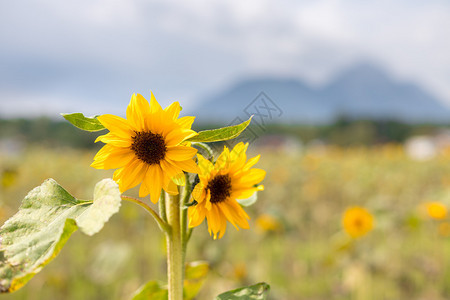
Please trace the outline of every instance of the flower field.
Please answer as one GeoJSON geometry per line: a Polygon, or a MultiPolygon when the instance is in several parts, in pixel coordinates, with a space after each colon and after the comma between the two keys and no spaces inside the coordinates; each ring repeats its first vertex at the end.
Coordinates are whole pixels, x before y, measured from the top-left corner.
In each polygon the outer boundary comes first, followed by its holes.
{"type": "MultiPolygon", "coordinates": [[[[268,299],[450,299],[450,218],[447,213],[450,203],[450,151],[443,151],[431,159],[418,161],[408,157],[401,145],[389,144],[375,147],[339,148],[331,146],[311,147],[298,152],[289,152],[285,150],[253,147],[248,156],[262,154],[258,166],[268,172],[264,181],[265,190],[259,193],[257,204],[245,209],[250,217],[250,229],[237,231],[230,224],[223,239],[213,240],[205,223],[195,228],[187,253],[187,261],[205,260],[210,263],[210,272],[197,299],[211,299],[220,292],[261,281],[268,282],[272,288],[268,299]],[[373,216],[373,224],[363,235],[349,235],[342,225],[342,217],[347,208],[361,206],[373,216]]],[[[140,207],[123,202],[120,211],[95,238],[76,233],[72,236],[59,256],[30,281],[23,289],[8,295],[0,295],[1,299],[128,299],[133,292],[150,279],[165,280],[166,272],[164,253],[165,241],[152,218],[140,207]]],[[[16,213],[21,201],[30,190],[48,178],[53,178],[78,199],[90,199],[96,181],[113,176],[111,171],[96,170],[90,167],[96,151],[65,149],[52,149],[33,146],[24,150],[0,153],[0,224],[16,213]]],[[[140,189],[135,188],[125,194],[137,197],[140,189]]],[[[147,197],[144,201],[155,207],[147,197]]]]}

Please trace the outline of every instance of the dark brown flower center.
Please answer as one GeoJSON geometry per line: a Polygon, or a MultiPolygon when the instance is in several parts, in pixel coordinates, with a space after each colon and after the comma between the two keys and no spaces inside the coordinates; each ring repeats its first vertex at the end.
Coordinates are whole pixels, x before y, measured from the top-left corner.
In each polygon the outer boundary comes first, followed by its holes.
{"type": "Polygon", "coordinates": [[[359,228],[363,227],[363,220],[359,218],[356,218],[353,222],[353,223],[356,228],[359,228]]]}
{"type": "Polygon", "coordinates": [[[211,197],[211,203],[219,203],[227,199],[231,194],[231,179],[229,175],[216,175],[213,179],[209,181],[207,187],[210,191],[211,197]]]}
{"type": "Polygon", "coordinates": [[[151,165],[154,164],[158,164],[165,156],[167,150],[164,139],[161,134],[155,134],[149,131],[143,131],[141,132],[134,132],[137,134],[131,138],[133,141],[131,147],[137,157],[144,162],[151,165]]]}

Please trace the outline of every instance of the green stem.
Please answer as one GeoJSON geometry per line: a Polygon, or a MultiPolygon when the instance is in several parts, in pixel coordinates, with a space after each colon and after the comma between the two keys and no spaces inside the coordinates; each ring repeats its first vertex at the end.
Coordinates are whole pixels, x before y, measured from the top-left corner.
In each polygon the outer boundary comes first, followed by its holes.
{"type": "Polygon", "coordinates": [[[186,244],[188,243],[191,237],[193,230],[193,228],[189,228],[187,233],[186,240],[186,244]]]}
{"type": "Polygon", "coordinates": [[[193,142],[191,143],[194,147],[196,146],[200,148],[205,151],[208,155],[209,156],[208,159],[211,159],[209,158],[214,157],[214,155],[213,151],[207,144],[199,142],[193,142]]]}
{"type": "Polygon", "coordinates": [[[183,199],[181,205],[181,230],[182,246],[183,262],[183,266],[185,262],[186,251],[188,239],[187,216],[188,210],[186,206],[186,203],[188,203],[191,193],[191,185],[189,180],[189,176],[186,172],[185,174],[186,180],[186,184],[184,188],[184,192],[183,199]]]}
{"type": "Polygon", "coordinates": [[[167,222],[166,207],[166,194],[164,190],[162,190],[161,195],[159,201],[159,210],[161,218],[166,222],[167,222]]]}
{"type": "Polygon", "coordinates": [[[170,195],[169,200],[166,204],[168,222],[171,228],[170,232],[166,233],[167,247],[167,257],[168,279],[168,300],[183,300],[183,279],[184,275],[183,254],[182,238],[180,222],[180,194],[177,195],[170,195]]]}
{"type": "Polygon", "coordinates": [[[122,195],[120,199],[127,201],[132,202],[139,205],[149,212],[155,220],[159,226],[162,231],[167,233],[170,232],[170,228],[166,222],[160,218],[158,214],[149,206],[145,203],[139,200],[132,197],[122,195]]]}

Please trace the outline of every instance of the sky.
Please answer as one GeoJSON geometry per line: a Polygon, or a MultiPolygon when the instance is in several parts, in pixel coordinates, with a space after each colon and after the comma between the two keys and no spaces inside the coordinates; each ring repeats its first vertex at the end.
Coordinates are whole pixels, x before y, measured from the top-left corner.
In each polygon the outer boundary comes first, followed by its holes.
{"type": "Polygon", "coordinates": [[[379,65],[395,79],[414,82],[450,106],[450,0],[379,0],[375,1],[345,0],[245,0],[194,0],[186,1],[164,0],[151,1],[135,0],[16,0],[0,2],[0,117],[31,116],[39,115],[58,116],[60,112],[82,112],[88,115],[108,113],[123,115],[133,93],[140,93],[149,100],[151,90],[164,106],[178,100],[186,110],[195,108],[205,96],[232,85],[242,79],[263,76],[298,78],[314,85],[324,84],[339,72],[355,63],[368,61],[379,65]]]}

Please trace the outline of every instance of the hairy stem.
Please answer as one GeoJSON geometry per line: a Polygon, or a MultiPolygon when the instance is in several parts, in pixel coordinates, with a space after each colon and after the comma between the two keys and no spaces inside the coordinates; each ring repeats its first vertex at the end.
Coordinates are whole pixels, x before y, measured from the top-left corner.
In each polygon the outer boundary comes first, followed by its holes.
{"type": "Polygon", "coordinates": [[[183,201],[182,199],[181,208],[181,230],[182,246],[183,262],[183,266],[185,262],[186,251],[188,240],[188,231],[187,224],[188,226],[187,217],[188,209],[186,206],[189,200],[191,193],[191,185],[189,180],[189,176],[186,172],[185,177],[186,175],[186,184],[184,188],[183,201]]]}
{"type": "Polygon", "coordinates": [[[149,212],[155,220],[162,231],[166,233],[170,232],[170,228],[168,224],[163,220],[162,220],[156,212],[149,206],[145,203],[138,199],[131,197],[122,195],[120,199],[127,201],[132,202],[139,205],[149,212]]]}
{"type": "Polygon", "coordinates": [[[162,190],[161,195],[159,201],[159,210],[161,218],[166,222],[167,222],[166,207],[166,194],[164,190],[162,190]]]}
{"type": "Polygon", "coordinates": [[[168,291],[169,300],[183,300],[183,279],[184,275],[183,254],[183,248],[180,219],[180,212],[181,208],[180,203],[180,194],[177,195],[170,195],[167,203],[166,204],[166,210],[168,222],[171,228],[170,232],[166,233],[167,249],[168,291]]]}

